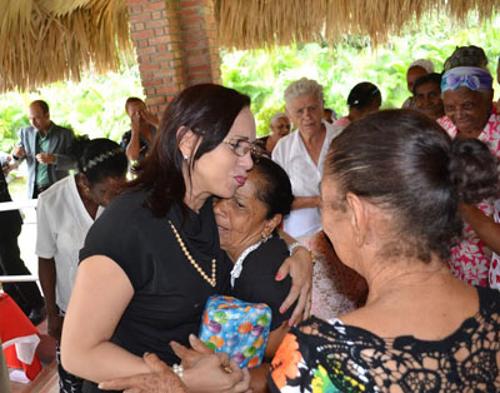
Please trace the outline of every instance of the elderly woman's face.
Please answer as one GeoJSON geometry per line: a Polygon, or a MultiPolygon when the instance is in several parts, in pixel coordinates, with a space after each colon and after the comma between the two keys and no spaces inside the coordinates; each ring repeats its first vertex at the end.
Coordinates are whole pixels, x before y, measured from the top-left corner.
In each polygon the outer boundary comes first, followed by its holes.
{"type": "Polygon", "coordinates": [[[246,183],[238,189],[233,197],[225,199],[221,199],[216,202],[214,206],[215,217],[218,228],[221,248],[228,252],[231,258],[236,257],[247,247],[259,241],[266,225],[267,208],[264,203],[257,199],[256,194],[256,190],[258,186],[255,181],[257,176],[252,170],[246,183]]]}
{"type": "Polygon", "coordinates": [[[302,132],[310,133],[319,132],[322,126],[323,108],[323,104],[320,99],[313,95],[302,95],[290,100],[286,105],[287,113],[295,126],[302,132]]]}
{"type": "Polygon", "coordinates": [[[480,92],[473,91],[465,87],[461,87],[455,90],[449,90],[444,92],[443,97],[444,109],[446,116],[448,116],[460,132],[467,136],[468,134],[472,137],[477,137],[477,134],[481,132],[485,125],[490,115],[492,95],[484,94],[480,92]]]}

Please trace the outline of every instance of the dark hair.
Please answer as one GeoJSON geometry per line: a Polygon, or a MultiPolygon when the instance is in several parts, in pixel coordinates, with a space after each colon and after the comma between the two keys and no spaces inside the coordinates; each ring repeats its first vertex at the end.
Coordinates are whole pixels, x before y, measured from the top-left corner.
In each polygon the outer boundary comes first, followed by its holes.
{"type": "Polygon", "coordinates": [[[444,71],[447,71],[453,68],[464,66],[480,67],[481,68],[487,69],[488,59],[485,52],[483,48],[473,45],[463,46],[459,47],[457,46],[451,56],[446,59],[444,65],[444,71]]]}
{"type": "Polygon", "coordinates": [[[428,83],[432,83],[436,84],[439,88],[440,91],[441,89],[441,81],[442,75],[438,73],[429,73],[417,79],[414,84],[412,93],[416,96],[416,92],[417,88],[423,85],[428,83]]]}
{"type": "Polygon", "coordinates": [[[128,164],[126,155],[117,143],[111,140],[104,138],[100,138],[89,140],[87,136],[80,136],[75,139],[71,149],[71,154],[77,163],[78,171],[86,176],[90,184],[95,184],[109,177],[120,177],[125,176],[128,164]]]}
{"type": "Polygon", "coordinates": [[[370,115],[349,125],[332,143],[325,164],[325,177],[331,176],[338,182],[341,195],[340,208],[345,207],[345,193],[350,192],[370,200],[393,214],[399,238],[383,248],[392,256],[407,255],[415,256],[426,262],[430,261],[432,252],[443,258],[448,258],[452,240],[461,233],[462,221],[457,211],[459,202],[474,203],[497,192],[498,180],[496,159],[482,142],[472,139],[451,139],[436,122],[417,112],[408,110],[388,110],[370,115]]]}
{"type": "Polygon", "coordinates": [[[140,103],[145,105],[144,101],[141,99],[137,97],[128,97],[125,103],[125,111],[128,112],[128,106],[133,103],[140,103]]]}
{"type": "Polygon", "coordinates": [[[382,99],[380,91],[377,86],[369,82],[361,82],[354,86],[351,90],[347,99],[348,106],[354,108],[358,109],[362,109],[367,107],[377,100],[381,101],[382,99]]]}
{"type": "Polygon", "coordinates": [[[47,103],[45,101],[41,100],[36,100],[32,102],[31,102],[30,106],[34,106],[35,105],[39,106],[39,107],[42,111],[45,114],[49,113],[49,107],[47,103]]]}
{"type": "Polygon", "coordinates": [[[287,174],[281,166],[269,158],[262,156],[254,158],[254,166],[251,173],[257,173],[259,177],[257,181],[258,185],[256,194],[257,198],[266,205],[267,209],[266,219],[271,219],[274,215],[279,214],[285,216],[289,214],[291,210],[291,206],[294,199],[292,192],[292,188],[290,180],[287,174]]]}
{"type": "Polygon", "coordinates": [[[186,190],[182,171],[183,157],[178,144],[186,132],[190,130],[201,139],[194,156],[190,158],[190,168],[204,154],[216,148],[225,138],[241,110],[250,106],[250,98],[232,89],[213,84],[201,84],[186,88],[169,104],[164,113],[157,136],[150,152],[139,166],[139,174],[136,180],[130,183],[130,187],[150,190],[146,204],[152,211],[154,215],[160,217],[165,216],[173,203],[177,203],[184,207],[183,201],[186,190]]]}

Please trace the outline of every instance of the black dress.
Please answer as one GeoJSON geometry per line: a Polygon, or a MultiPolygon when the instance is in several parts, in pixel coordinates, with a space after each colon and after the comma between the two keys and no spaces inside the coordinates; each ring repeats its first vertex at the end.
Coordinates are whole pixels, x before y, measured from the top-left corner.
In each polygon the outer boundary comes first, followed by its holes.
{"type": "Polygon", "coordinates": [[[480,310],[475,316],[466,319],[454,333],[439,341],[419,340],[412,336],[401,336],[393,338],[382,338],[364,329],[336,321],[331,324],[316,318],[312,318],[290,332],[284,339],[274,358],[270,381],[271,392],[299,393],[303,392],[326,393],[350,392],[360,393],[373,392],[430,393],[500,392],[500,377],[497,359],[500,348],[500,294],[495,290],[477,287],[480,303],[480,310]],[[310,333],[305,332],[306,326],[310,333]]]}
{"type": "Polygon", "coordinates": [[[285,242],[277,236],[274,236],[247,255],[243,263],[243,268],[239,278],[236,279],[234,286],[231,291],[232,296],[248,302],[257,303],[266,303],[272,310],[271,331],[280,326],[284,321],[289,319],[294,308],[292,305],[284,314],[280,313],[279,308],[287,296],[291,288],[291,279],[289,276],[280,282],[276,281],[275,277],[278,270],[283,263],[285,259],[289,257],[289,251],[285,242]]]}
{"type": "MultiPolygon", "coordinates": [[[[218,235],[212,208],[212,199],[207,200],[197,215],[190,210],[185,217],[179,206],[174,206],[165,218],[154,217],[151,211],[143,205],[147,194],[141,190],[124,194],[116,198],[90,229],[80,256],[81,261],[92,255],[105,255],[117,263],[123,270],[133,286],[134,294],[120,320],[112,337],[111,341],[137,356],[141,356],[146,352],[156,353],[162,360],[171,365],[179,361],[169,346],[169,342],[174,340],[188,346],[188,334],[197,334],[200,326],[201,317],[207,298],[215,294],[227,294],[229,287],[229,275],[232,264],[226,255],[220,248],[218,235]],[[168,222],[170,220],[174,224],[190,253],[207,275],[211,276],[211,260],[216,257],[217,263],[216,277],[217,283],[215,288],[205,281],[190,263],[181,249],[168,222]]],[[[85,391],[98,391],[94,384],[93,390],[88,390],[88,385],[85,391]]]]}

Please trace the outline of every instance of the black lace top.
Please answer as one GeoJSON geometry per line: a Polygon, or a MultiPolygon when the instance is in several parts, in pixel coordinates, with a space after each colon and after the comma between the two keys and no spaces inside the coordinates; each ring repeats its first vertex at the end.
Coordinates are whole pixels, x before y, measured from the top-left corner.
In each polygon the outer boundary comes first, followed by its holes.
{"type": "Polygon", "coordinates": [[[407,336],[385,339],[361,328],[345,325],[339,320],[329,323],[314,317],[291,331],[285,338],[273,359],[270,386],[272,392],[325,392],[329,393],[346,392],[388,392],[393,393],[436,392],[500,392],[500,376],[497,361],[500,351],[500,293],[492,289],[478,288],[481,310],[475,315],[465,320],[457,331],[440,341],[426,341],[407,336]]]}

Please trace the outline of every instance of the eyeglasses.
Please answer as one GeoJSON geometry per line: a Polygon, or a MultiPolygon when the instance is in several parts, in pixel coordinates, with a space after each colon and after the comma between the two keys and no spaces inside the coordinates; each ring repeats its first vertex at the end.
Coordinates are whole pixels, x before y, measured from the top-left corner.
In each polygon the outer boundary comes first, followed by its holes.
{"type": "Polygon", "coordinates": [[[251,153],[255,154],[257,150],[256,144],[245,139],[235,139],[237,140],[229,141],[224,141],[222,142],[230,146],[235,155],[239,156],[237,157],[242,157],[249,153],[251,153]]]}

